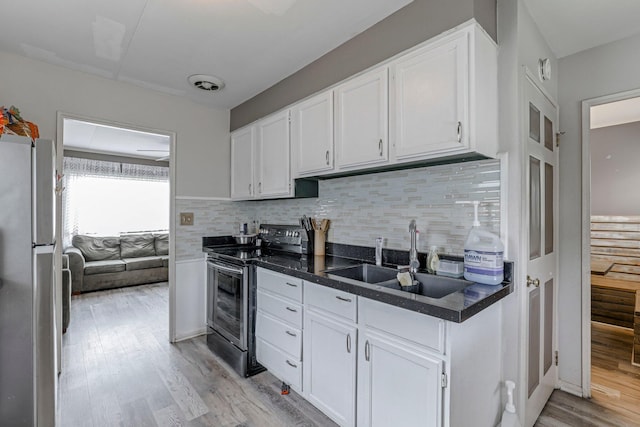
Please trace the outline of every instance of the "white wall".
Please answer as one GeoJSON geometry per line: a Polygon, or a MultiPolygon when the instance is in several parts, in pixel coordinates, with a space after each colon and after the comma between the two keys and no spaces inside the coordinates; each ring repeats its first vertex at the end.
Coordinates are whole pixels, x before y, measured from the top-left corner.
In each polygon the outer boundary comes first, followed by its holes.
{"type": "Polygon", "coordinates": [[[560,357],[559,374],[561,379],[578,387],[582,387],[581,326],[581,237],[581,214],[582,192],[581,183],[582,167],[581,114],[581,101],[606,95],[640,88],[640,34],[636,36],[585,51],[563,58],[559,62],[559,74],[560,130],[565,132],[561,140],[560,149],[560,281],[559,294],[560,316],[559,345],[560,357]]]}
{"type": "Polygon", "coordinates": [[[640,169],[638,165],[640,158],[640,122],[634,122],[594,129],[590,130],[591,172],[591,215],[618,215],[629,216],[640,215],[640,199],[637,195],[637,186],[640,181],[640,169]]]}
{"type": "Polygon", "coordinates": [[[228,197],[230,177],[229,111],[205,107],[172,95],[168,95],[131,85],[67,69],[11,54],[0,53],[0,105],[14,105],[20,109],[24,118],[37,124],[43,138],[56,139],[56,115],[58,111],[83,116],[177,133],[176,168],[176,196],[228,197]]]}

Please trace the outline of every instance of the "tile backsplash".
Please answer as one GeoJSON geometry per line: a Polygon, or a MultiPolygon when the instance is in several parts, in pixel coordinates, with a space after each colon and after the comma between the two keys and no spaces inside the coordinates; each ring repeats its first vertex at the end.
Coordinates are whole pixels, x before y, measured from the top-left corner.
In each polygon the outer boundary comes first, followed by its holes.
{"type": "Polygon", "coordinates": [[[256,220],[260,223],[295,224],[303,214],[332,220],[326,239],[330,242],[373,247],[377,236],[385,237],[385,248],[409,250],[408,223],[415,218],[420,234],[418,250],[423,252],[435,244],[443,254],[462,255],[464,242],[473,220],[473,205],[456,205],[456,201],[480,200],[480,223],[497,234],[500,229],[500,163],[497,159],[453,164],[332,179],[319,181],[319,198],[239,202],[221,201],[177,200],[177,212],[195,212],[195,225],[187,227],[177,225],[177,258],[182,259],[200,257],[201,236],[234,233],[238,223],[256,220]]]}

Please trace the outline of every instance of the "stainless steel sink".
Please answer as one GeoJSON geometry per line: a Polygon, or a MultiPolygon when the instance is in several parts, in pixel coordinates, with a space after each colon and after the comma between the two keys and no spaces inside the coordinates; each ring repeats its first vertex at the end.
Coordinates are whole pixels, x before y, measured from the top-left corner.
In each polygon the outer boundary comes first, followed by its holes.
{"type": "Polygon", "coordinates": [[[452,293],[459,291],[473,283],[462,279],[451,278],[424,273],[418,273],[414,274],[414,278],[419,282],[419,285],[408,287],[401,287],[397,279],[397,270],[392,268],[375,266],[370,264],[362,264],[354,266],[324,271],[327,277],[339,280],[343,280],[355,282],[361,282],[421,295],[434,299],[442,298],[452,293]]]}
{"type": "Polygon", "coordinates": [[[336,276],[360,282],[372,284],[393,280],[397,282],[396,278],[398,271],[394,269],[367,264],[356,265],[356,266],[324,271],[327,277],[336,276]]]}
{"type": "Polygon", "coordinates": [[[421,295],[428,297],[438,299],[461,290],[474,283],[466,280],[445,277],[424,273],[416,273],[414,276],[419,283],[419,285],[406,288],[401,287],[397,280],[391,280],[379,283],[377,285],[421,295]]]}

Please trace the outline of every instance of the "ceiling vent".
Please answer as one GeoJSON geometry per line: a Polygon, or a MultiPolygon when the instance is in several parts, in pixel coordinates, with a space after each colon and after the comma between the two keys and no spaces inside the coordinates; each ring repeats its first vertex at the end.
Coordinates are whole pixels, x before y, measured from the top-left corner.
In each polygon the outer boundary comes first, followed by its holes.
{"type": "Polygon", "coordinates": [[[220,79],[216,77],[208,75],[195,74],[188,77],[188,82],[197,88],[205,91],[209,91],[213,92],[218,91],[224,88],[224,82],[220,79]]]}

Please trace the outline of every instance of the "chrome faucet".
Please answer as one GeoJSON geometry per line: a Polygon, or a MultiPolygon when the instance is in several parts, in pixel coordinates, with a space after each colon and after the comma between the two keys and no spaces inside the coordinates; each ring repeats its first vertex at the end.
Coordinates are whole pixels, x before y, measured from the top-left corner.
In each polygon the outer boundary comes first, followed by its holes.
{"type": "Polygon", "coordinates": [[[410,247],[410,252],[409,273],[417,273],[420,266],[418,259],[418,257],[416,245],[417,245],[416,238],[416,220],[411,220],[409,225],[410,239],[411,249],[410,247]]]}

